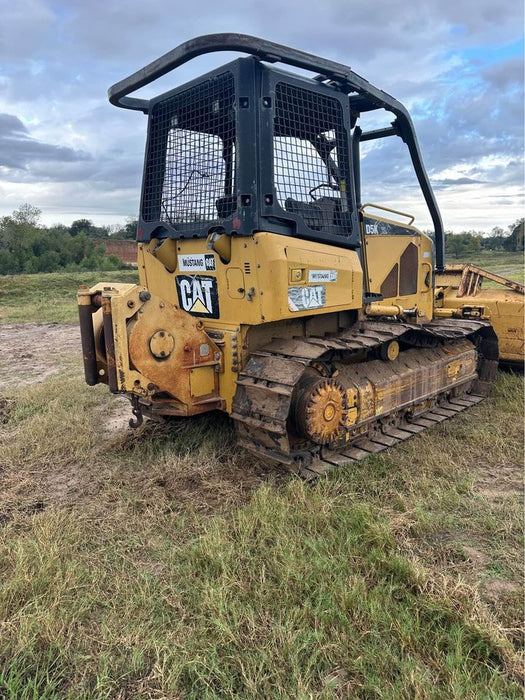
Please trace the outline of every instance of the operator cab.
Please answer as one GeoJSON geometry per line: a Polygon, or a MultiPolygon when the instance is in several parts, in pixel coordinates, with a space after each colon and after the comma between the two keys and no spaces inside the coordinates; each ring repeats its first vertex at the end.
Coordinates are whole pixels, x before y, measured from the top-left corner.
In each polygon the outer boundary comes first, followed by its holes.
{"type": "Polygon", "coordinates": [[[108,89],[110,102],[122,108],[142,111],[150,116],[137,240],[199,238],[218,236],[249,236],[262,230],[352,249],[361,247],[363,217],[360,196],[360,142],[397,135],[408,147],[414,170],[434,225],[436,270],[444,269],[444,232],[441,217],[422,158],[410,115],[402,104],[342,64],[255,37],[239,34],[212,34],[189,40],[108,89]],[[251,56],[237,60],[149,101],[129,95],[196,57],[217,51],[238,51],[251,56]],[[356,122],[362,113],[383,109],[395,116],[390,127],[363,133],[356,122]],[[278,62],[318,74],[311,78],[287,73],[273,67],[278,62]]]}
{"type": "Polygon", "coordinates": [[[359,246],[359,229],[351,167],[350,109],[348,96],[337,89],[269,67],[252,57],[236,60],[190,83],[157,98],[151,102],[141,214],[141,240],[167,236],[172,238],[205,237],[213,233],[247,236],[262,230],[353,248],[359,246]]]}

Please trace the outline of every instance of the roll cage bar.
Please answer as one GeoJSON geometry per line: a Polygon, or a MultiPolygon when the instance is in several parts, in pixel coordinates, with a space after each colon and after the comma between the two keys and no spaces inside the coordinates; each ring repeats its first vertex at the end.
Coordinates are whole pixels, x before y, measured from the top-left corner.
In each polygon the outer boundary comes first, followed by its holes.
{"type": "Polygon", "coordinates": [[[411,117],[404,105],[388,94],[372,85],[345,65],[269,41],[248,35],[231,33],[220,33],[201,36],[187,41],[109,88],[108,93],[109,101],[116,106],[149,114],[150,100],[128,96],[132,93],[195,58],[208,53],[232,51],[250,54],[267,63],[282,63],[317,73],[314,79],[320,82],[325,82],[350,96],[351,108],[356,113],[381,109],[389,110],[396,117],[390,128],[357,134],[360,141],[370,140],[398,134],[407,145],[415,172],[433,222],[435,234],[436,264],[437,271],[444,270],[444,232],[440,212],[423,161],[411,117]]]}

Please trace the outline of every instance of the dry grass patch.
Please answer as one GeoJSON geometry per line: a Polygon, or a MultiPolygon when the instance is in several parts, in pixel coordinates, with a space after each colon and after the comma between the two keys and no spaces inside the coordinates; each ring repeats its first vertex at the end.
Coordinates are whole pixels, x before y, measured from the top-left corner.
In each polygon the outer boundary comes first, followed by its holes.
{"type": "Polygon", "coordinates": [[[214,414],[191,421],[172,420],[161,423],[146,421],[138,431],[132,431],[126,424],[131,415],[129,403],[110,396],[105,387],[87,388],[78,376],[65,378],[61,376],[27,388],[14,399],[10,399],[10,417],[0,442],[3,452],[3,491],[0,495],[0,512],[5,517],[15,508],[27,512],[50,507],[73,507],[81,505],[88,509],[112,509],[111,504],[119,501],[137,512],[153,509],[161,511],[184,509],[189,502],[193,510],[206,511],[246,502],[251,491],[265,481],[280,477],[236,448],[231,424],[225,415],[214,414]],[[113,423],[111,431],[103,429],[108,415],[113,423]]]}

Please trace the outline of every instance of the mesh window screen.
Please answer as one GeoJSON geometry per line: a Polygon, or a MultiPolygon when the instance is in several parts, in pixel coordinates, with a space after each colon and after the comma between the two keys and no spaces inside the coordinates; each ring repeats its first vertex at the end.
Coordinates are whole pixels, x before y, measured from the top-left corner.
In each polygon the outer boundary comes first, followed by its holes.
{"type": "Polygon", "coordinates": [[[341,195],[346,192],[346,175],[349,171],[349,158],[346,135],[343,125],[343,112],[339,101],[315,92],[284,83],[277,83],[276,96],[273,149],[275,186],[279,203],[286,210],[300,215],[311,229],[337,232],[337,217],[339,212],[347,210],[346,196],[341,195]]]}
{"type": "Polygon", "coordinates": [[[231,215],[234,209],[235,153],[234,77],[228,73],[216,77],[181,93],[157,105],[153,113],[143,199],[143,218],[147,221],[165,221],[173,224],[199,222],[219,221],[231,215]]]}

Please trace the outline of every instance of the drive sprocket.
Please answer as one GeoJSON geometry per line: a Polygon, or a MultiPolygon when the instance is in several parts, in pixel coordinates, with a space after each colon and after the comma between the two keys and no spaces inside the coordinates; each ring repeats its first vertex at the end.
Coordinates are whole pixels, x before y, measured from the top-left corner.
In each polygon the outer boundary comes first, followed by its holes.
{"type": "Polygon", "coordinates": [[[305,375],[297,385],[292,400],[292,415],[299,435],[321,445],[326,445],[337,442],[345,423],[347,406],[345,389],[336,379],[323,377],[316,375],[305,375]]]}

